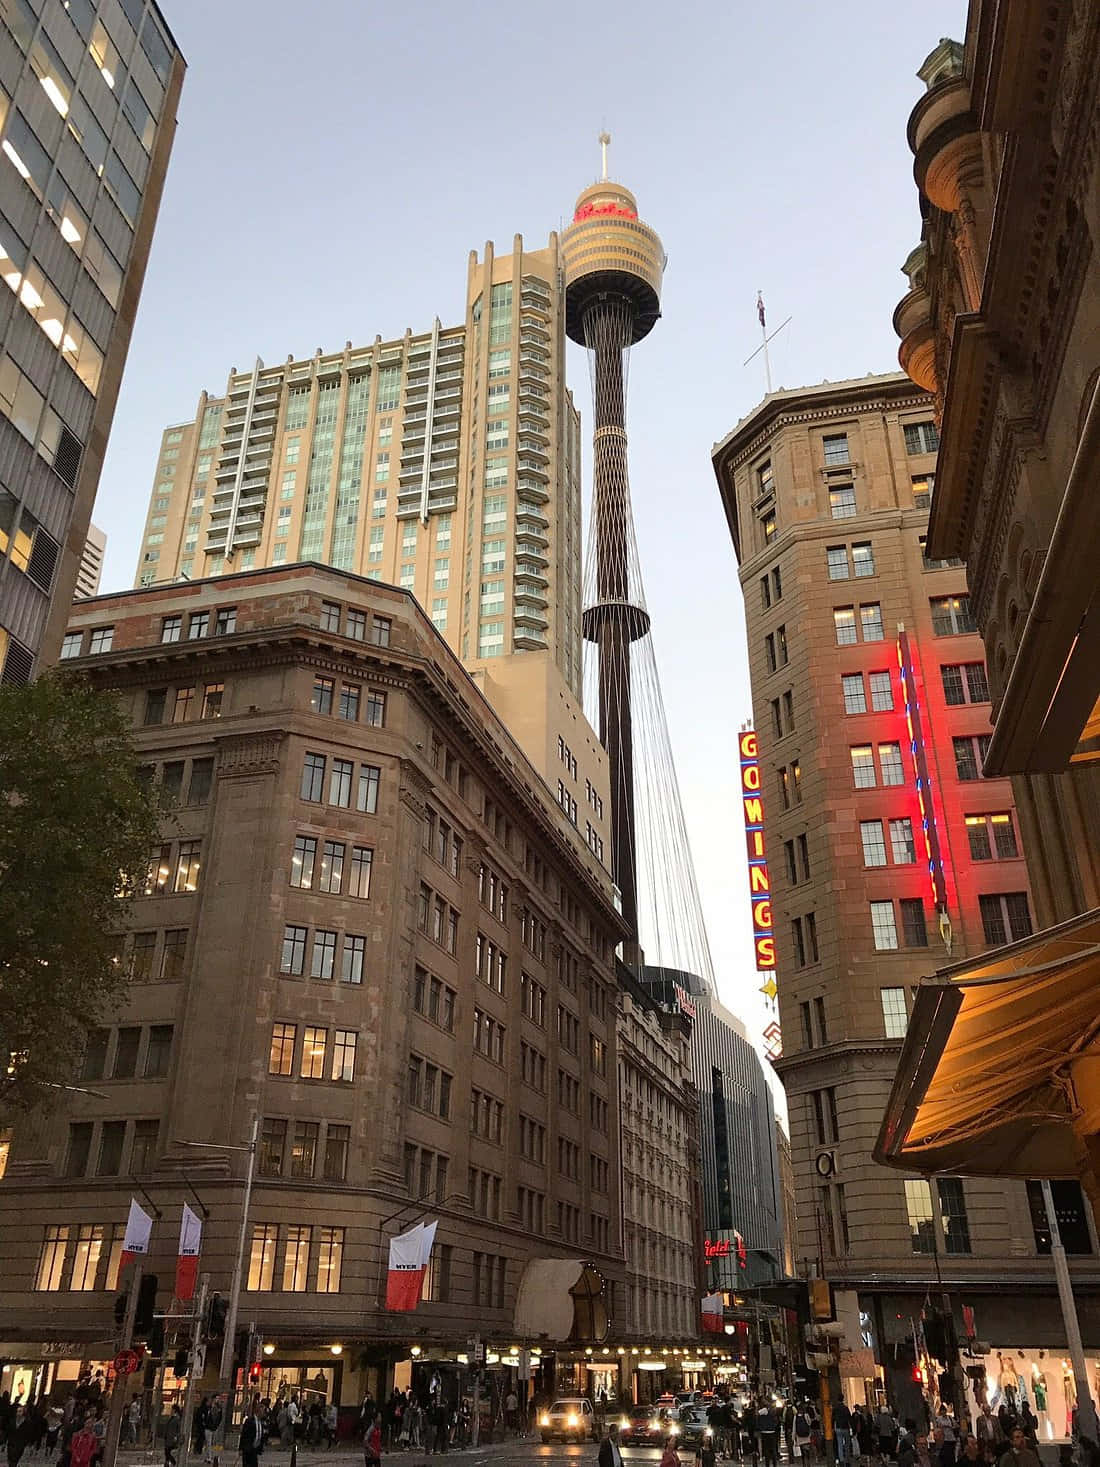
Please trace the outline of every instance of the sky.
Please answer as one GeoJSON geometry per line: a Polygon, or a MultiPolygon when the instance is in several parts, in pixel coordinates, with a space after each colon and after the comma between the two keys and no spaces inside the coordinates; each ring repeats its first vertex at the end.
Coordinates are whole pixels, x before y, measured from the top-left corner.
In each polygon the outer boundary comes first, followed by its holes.
{"type": "MultiPolygon", "coordinates": [[[[189,65],[162,206],[94,516],[109,538],[102,590],[131,586],[162,428],[192,418],[201,389],[222,392],[230,369],[341,348],[462,319],[468,252],[491,238],[506,253],[516,232],[534,249],[569,219],[577,193],[599,174],[599,130],[612,132],[609,172],[636,192],[641,217],[660,233],[668,257],[660,322],[631,356],[628,414],[631,490],[658,665],[720,994],[757,1040],[769,1017],[754,970],[735,733],[752,712],[736,561],[710,463],[710,450],[765,393],[762,359],[741,365],[760,343],[755,294],[763,290],[771,328],[792,317],[771,347],[773,385],[790,387],[896,368],[892,313],[906,286],[899,267],[919,237],[920,222],[905,123],[923,88],[914,72],[943,35],[962,39],[967,0],[927,0],[919,10],[875,0],[709,0],[610,0],[536,7],[495,0],[323,0],[159,0],[189,65]]],[[[587,420],[589,386],[583,352],[571,346],[566,376],[587,420]]]]}

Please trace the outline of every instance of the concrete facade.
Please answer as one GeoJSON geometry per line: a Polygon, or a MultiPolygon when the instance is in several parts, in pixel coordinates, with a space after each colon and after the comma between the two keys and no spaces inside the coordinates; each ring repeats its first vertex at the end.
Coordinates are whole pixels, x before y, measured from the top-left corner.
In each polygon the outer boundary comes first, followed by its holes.
{"type": "MultiPolygon", "coordinates": [[[[924,546],[936,460],[935,404],[900,373],[769,394],[714,450],[714,465],[737,553],[744,596],[770,867],[783,1053],[777,1064],[788,1094],[797,1218],[796,1268],[821,1273],[856,1296],[880,1366],[892,1365],[900,1401],[906,1375],[890,1344],[901,1341],[938,1264],[957,1304],[974,1305],[982,1337],[1009,1326],[1003,1304],[1034,1291],[1046,1346],[1059,1332],[1051,1266],[1041,1252],[1023,1182],[904,1178],[870,1162],[907,1021],[912,983],[949,960],[966,956],[1030,931],[1035,918],[1010,781],[979,777],[990,724],[983,649],[969,611],[965,574],[958,562],[929,559],[924,546]],[[925,797],[942,856],[943,920],[923,839],[917,751],[927,762],[925,797]],[[910,730],[896,644],[899,626],[909,637],[916,724],[910,730]]],[[[1074,1261],[1084,1296],[1100,1288],[1096,1263],[1074,1261]]]]}
{"type": "Polygon", "coordinates": [[[162,1208],[148,1265],[159,1275],[161,1307],[170,1297],[180,1204],[197,1192],[210,1211],[201,1266],[226,1293],[241,1211],[244,1155],[215,1148],[246,1143],[254,1115],[260,1117],[257,1173],[249,1219],[241,1315],[277,1347],[271,1365],[325,1377],[328,1391],[349,1400],[411,1351],[453,1362],[473,1329],[510,1346],[517,1292],[527,1264],[540,1257],[585,1257],[601,1272],[612,1327],[621,1333],[625,1300],[618,1125],[615,947],[624,935],[607,872],[580,840],[537,774],[408,593],[318,565],[304,565],[81,600],[70,620],[70,663],[126,700],[143,760],[177,803],[120,947],[135,977],[126,1011],[90,1041],[81,1072],[99,1096],[73,1096],[47,1121],[18,1127],[0,1192],[5,1358],[35,1357],[45,1340],[64,1339],[88,1359],[106,1359],[122,1225],[136,1188],[162,1208]],[[440,1220],[433,1272],[415,1317],[382,1310],[387,1239],[425,1214],[440,1220]],[[355,1360],[376,1373],[352,1379],[355,1360]]]}
{"type": "Polygon", "coordinates": [[[9,290],[0,301],[0,678],[20,684],[56,658],[77,579],[172,146],[185,64],[155,3],[107,0],[71,6],[49,0],[39,6],[13,6],[0,35],[0,121],[4,235],[0,265],[9,290]]]}
{"type": "Polygon", "coordinates": [[[73,599],[78,599],[95,595],[99,589],[107,540],[106,534],[93,524],[90,523],[83,550],[73,599]]]}

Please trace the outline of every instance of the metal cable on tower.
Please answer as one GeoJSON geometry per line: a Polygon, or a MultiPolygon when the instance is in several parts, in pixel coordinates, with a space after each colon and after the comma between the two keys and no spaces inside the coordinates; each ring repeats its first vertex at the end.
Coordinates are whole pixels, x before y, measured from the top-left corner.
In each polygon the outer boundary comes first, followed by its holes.
{"type": "Polygon", "coordinates": [[[625,404],[630,346],[646,337],[660,316],[660,288],[666,259],[658,235],[638,218],[637,203],[630,191],[606,178],[607,134],[603,134],[604,177],[581,193],[571,223],[562,234],[567,335],[588,350],[593,396],[593,491],[584,578],[583,632],[588,646],[585,670],[585,704],[598,704],[599,735],[607,752],[611,786],[612,872],[621,893],[623,914],[638,938],[625,960],[639,971],[645,962],[697,974],[713,990],[713,972],[669,740],[642,581],[629,492],[625,404]]]}

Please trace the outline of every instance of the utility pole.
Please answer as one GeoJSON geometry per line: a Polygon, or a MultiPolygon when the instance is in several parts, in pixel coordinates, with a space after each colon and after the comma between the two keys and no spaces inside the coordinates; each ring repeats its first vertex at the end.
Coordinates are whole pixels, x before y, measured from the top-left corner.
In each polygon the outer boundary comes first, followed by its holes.
{"type": "Polygon", "coordinates": [[[259,1120],[258,1110],[253,1119],[250,1141],[247,1148],[224,1148],[239,1150],[247,1149],[248,1158],[237,1248],[230,1290],[219,1376],[219,1389],[224,1392],[231,1392],[233,1385],[233,1363],[240,1293],[242,1284],[243,1262],[247,1239],[248,1220],[255,1165],[259,1120]]]}
{"type": "MultiPolygon", "coordinates": [[[[110,1400],[102,1461],[103,1467],[115,1467],[120,1438],[126,1383],[128,1377],[116,1372],[110,1400]]],[[[129,1350],[132,1346],[138,1299],[143,1271],[142,1257],[138,1256],[135,1262],[122,1330],[119,1352],[129,1350]]]]}
{"type": "Polygon", "coordinates": [[[1077,1394],[1077,1425],[1079,1438],[1097,1442],[1097,1426],[1094,1402],[1092,1398],[1075,1303],[1068,1268],[1065,1249],[1062,1243],[1050,1182],[1044,1179],[1041,1186],[1048,1226],[1051,1234],[1051,1251],[1077,1394]]]}
{"type": "Polygon", "coordinates": [[[195,1381],[203,1368],[205,1351],[202,1339],[205,1320],[205,1310],[210,1274],[204,1273],[201,1279],[189,1350],[187,1381],[185,1393],[179,1467],[187,1467],[192,1435],[195,1381]]]}

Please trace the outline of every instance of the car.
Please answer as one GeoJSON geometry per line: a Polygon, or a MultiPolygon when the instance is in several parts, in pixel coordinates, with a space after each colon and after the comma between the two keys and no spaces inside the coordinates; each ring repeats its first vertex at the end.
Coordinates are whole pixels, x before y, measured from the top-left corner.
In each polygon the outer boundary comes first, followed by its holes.
{"type": "Polygon", "coordinates": [[[654,1407],[646,1405],[637,1405],[629,1408],[627,1412],[619,1418],[619,1440],[624,1445],[663,1444],[665,1437],[664,1425],[654,1407]]]}
{"type": "Polygon", "coordinates": [[[708,1423],[707,1407],[694,1403],[681,1409],[678,1420],[679,1434],[679,1443],[685,1447],[697,1447],[712,1439],[714,1431],[708,1423]]]}
{"type": "Polygon", "coordinates": [[[589,1437],[594,1441],[599,1440],[592,1403],[586,1398],[568,1397],[556,1401],[539,1415],[539,1428],[543,1444],[555,1439],[566,1441],[582,1442],[589,1437]]]}

